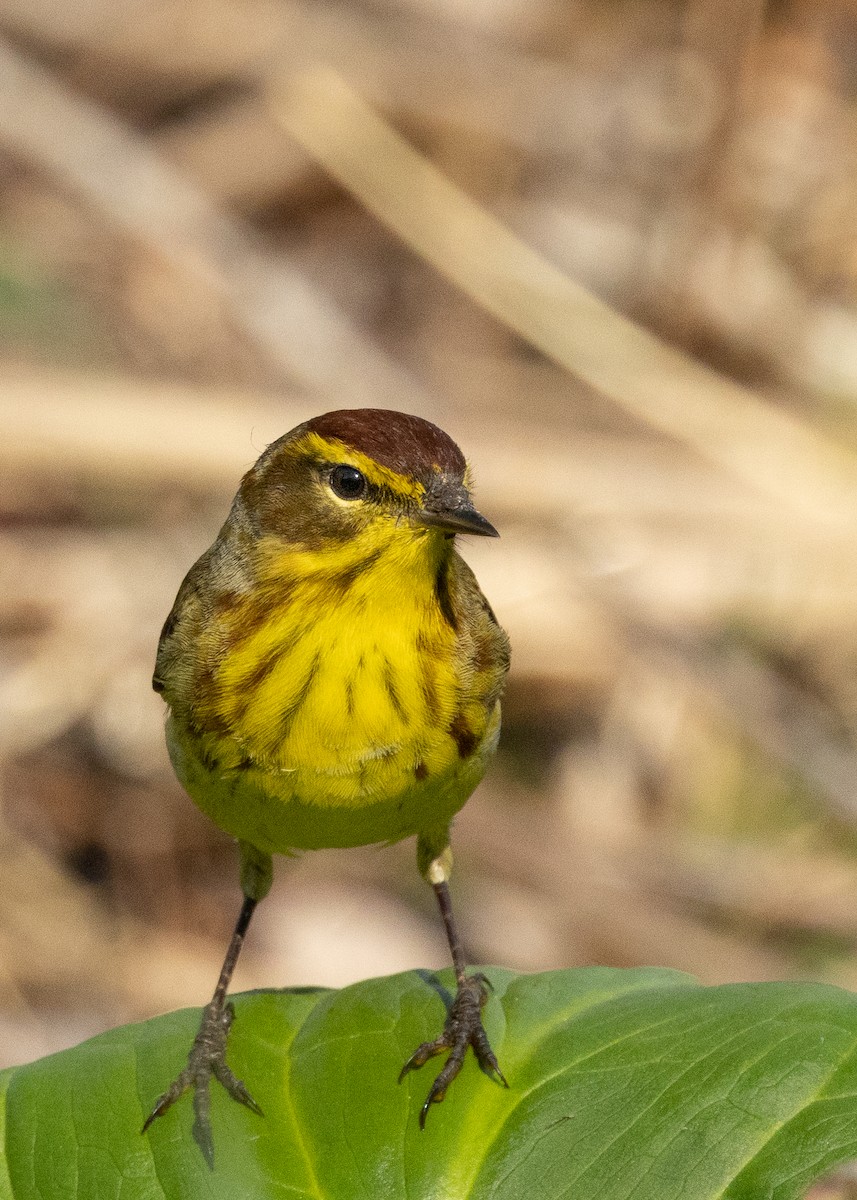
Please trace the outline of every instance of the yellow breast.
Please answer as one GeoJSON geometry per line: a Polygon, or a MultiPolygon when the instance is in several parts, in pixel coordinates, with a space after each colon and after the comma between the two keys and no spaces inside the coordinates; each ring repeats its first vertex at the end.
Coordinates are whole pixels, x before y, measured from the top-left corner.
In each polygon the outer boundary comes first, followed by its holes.
{"type": "Polygon", "coordinates": [[[227,628],[216,635],[229,641],[198,709],[201,723],[229,734],[218,739],[219,769],[252,769],[274,795],[319,806],[359,806],[394,800],[429,778],[439,785],[460,774],[462,758],[469,758],[482,742],[491,715],[483,704],[468,704],[472,669],[459,653],[457,634],[439,608],[433,589],[434,576],[416,555],[405,562],[389,553],[367,567],[350,573],[347,561],[324,573],[300,571],[293,555],[289,563],[289,581],[280,604],[263,598],[277,596],[276,578],[270,577],[229,614],[227,628]],[[462,712],[467,709],[467,745],[461,739],[462,712]]]}

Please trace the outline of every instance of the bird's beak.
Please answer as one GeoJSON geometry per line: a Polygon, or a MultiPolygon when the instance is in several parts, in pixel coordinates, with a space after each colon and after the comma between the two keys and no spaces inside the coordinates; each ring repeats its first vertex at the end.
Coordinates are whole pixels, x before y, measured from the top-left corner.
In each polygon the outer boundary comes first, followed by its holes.
{"type": "Polygon", "coordinates": [[[420,514],[419,519],[422,524],[442,529],[451,533],[465,533],[493,537],[500,537],[499,533],[495,527],[473,507],[469,507],[453,510],[432,512],[423,510],[420,514]]]}
{"type": "Polygon", "coordinates": [[[473,506],[466,488],[460,486],[455,488],[445,487],[439,489],[433,494],[427,495],[417,517],[419,523],[454,534],[459,533],[493,537],[498,537],[499,533],[489,521],[473,506]]]}

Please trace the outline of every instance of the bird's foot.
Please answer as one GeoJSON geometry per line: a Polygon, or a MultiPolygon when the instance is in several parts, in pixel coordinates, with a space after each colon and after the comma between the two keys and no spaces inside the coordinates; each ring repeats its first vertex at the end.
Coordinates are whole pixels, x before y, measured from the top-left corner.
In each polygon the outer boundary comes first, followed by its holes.
{"type": "Polygon", "coordinates": [[[165,1092],[159,1097],[141,1129],[144,1134],[156,1118],[162,1115],[189,1089],[193,1089],[194,1122],[192,1129],[193,1136],[209,1167],[213,1167],[214,1151],[210,1119],[210,1084],[212,1077],[219,1081],[231,1097],[261,1116],[262,1110],[248,1092],[242,1081],[235,1076],[227,1064],[225,1058],[228,1035],[234,1016],[233,1005],[211,1003],[203,1011],[201,1023],[189,1054],[186,1066],[165,1092]]]}
{"type": "Polygon", "coordinates": [[[450,1055],[436,1078],[422,1107],[419,1120],[420,1128],[424,1129],[427,1115],[431,1105],[442,1101],[450,1084],[460,1072],[469,1046],[473,1048],[478,1063],[483,1072],[506,1087],[508,1085],[490,1045],[482,1023],[481,1011],[488,999],[490,983],[482,973],[465,977],[460,981],[442,1032],[435,1040],[421,1044],[404,1065],[399,1076],[399,1082],[412,1070],[422,1067],[429,1059],[448,1050],[450,1055]]]}

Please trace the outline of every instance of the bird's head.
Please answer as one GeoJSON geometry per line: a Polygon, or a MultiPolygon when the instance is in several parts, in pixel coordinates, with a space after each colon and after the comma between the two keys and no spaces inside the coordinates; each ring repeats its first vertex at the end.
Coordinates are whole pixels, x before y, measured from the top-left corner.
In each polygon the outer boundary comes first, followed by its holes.
{"type": "Polygon", "coordinates": [[[458,446],[438,426],[415,416],[375,408],[331,411],[304,423],[270,445],[242,482],[238,498],[259,535],[279,538],[297,549],[316,552],[361,544],[368,550],[397,540],[438,544],[460,532],[497,537],[497,530],[472,506],[467,464],[458,446]]]}

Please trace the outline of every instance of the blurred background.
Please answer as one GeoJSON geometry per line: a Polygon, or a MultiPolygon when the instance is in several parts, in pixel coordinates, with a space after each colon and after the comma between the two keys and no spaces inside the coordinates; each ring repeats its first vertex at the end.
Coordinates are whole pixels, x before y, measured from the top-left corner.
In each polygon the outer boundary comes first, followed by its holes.
{"type": "MultiPolygon", "coordinates": [[[[209,998],[239,903],[235,849],[179,790],[163,747],[163,704],[149,687],[158,633],[186,569],[215,536],[241,475],[271,439],[325,408],[372,404],[415,411],[444,425],[474,462],[478,502],[504,537],[463,548],[514,642],[499,761],[456,822],[454,894],[471,959],[530,971],[595,963],[672,965],[709,982],[811,978],[857,988],[857,6],[854,0],[88,0],[0,0],[0,1066],[30,1060],[113,1025],[209,998]]],[[[238,968],[236,987],[342,983],[448,959],[433,900],[406,844],[282,860],[238,968]]],[[[850,1195],[842,1178],[815,1194],[850,1195]]]]}

